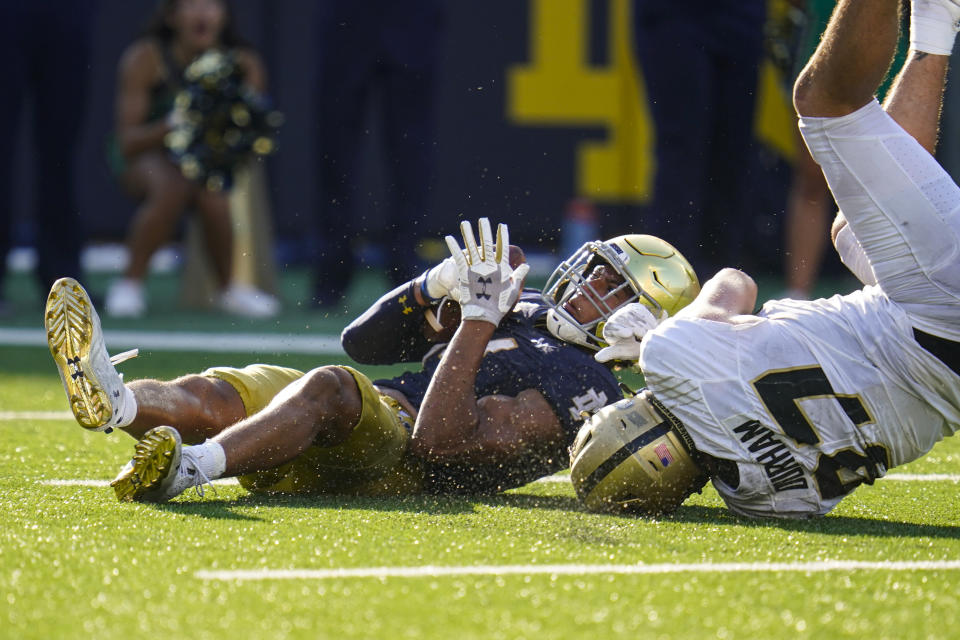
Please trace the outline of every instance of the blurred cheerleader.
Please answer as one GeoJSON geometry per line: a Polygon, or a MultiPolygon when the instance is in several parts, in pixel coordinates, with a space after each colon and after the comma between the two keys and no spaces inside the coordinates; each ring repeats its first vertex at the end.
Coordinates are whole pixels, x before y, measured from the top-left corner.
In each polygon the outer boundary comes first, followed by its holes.
{"type": "Polygon", "coordinates": [[[228,49],[241,71],[244,85],[258,95],[266,88],[266,72],[260,56],[235,33],[227,0],[161,0],[144,33],[123,52],[118,71],[115,138],[111,147],[111,163],[124,189],[140,202],[126,239],[130,258],[123,278],[111,284],[105,303],[107,313],[112,316],[139,317],[146,312],[144,282],[152,254],[171,239],[184,212],[191,209],[200,217],[208,253],[220,288],[215,302],[222,311],[253,317],[269,317],[280,311],[277,298],[249,286],[232,282],[233,238],[228,193],[187,178],[171,159],[164,141],[176,125],[175,97],[183,85],[183,70],[197,57],[212,49],[228,49]]]}

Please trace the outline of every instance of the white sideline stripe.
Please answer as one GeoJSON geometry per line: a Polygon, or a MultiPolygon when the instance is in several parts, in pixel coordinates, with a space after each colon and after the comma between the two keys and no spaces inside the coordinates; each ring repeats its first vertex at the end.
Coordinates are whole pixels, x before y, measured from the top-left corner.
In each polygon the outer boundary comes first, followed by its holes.
{"type": "MultiPolygon", "coordinates": [[[[960,482],[960,474],[890,474],[881,479],[914,482],[960,482]]],[[[86,479],[52,479],[41,481],[41,484],[51,486],[89,486],[93,487],[108,486],[110,481],[106,480],[86,479]]],[[[570,479],[569,475],[564,474],[545,477],[535,481],[535,483],[568,483],[570,479]]],[[[231,485],[239,484],[236,478],[223,478],[212,481],[214,484],[231,485]]]]}
{"type": "MultiPolygon", "coordinates": [[[[54,486],[73,486],[96,487],[104,487],[109,486],[110,480],[80,479],[51,479],[41,481],[41,485],[54,486]]],[[[215,485],[235,485],[239,484],[238,479],[230,477],[218,479],[211,481],[215,485]]]]}
{"type": "Polygon", "coordinates": [[[691,564],[592,565],[574,564],[544,565],[462,566],[373,567],[365,568],[316,570],[302,569],[273,570],[269,569],[245,570],[196,571],[193,576],[202,580],[241,581],[265,580],[363,578],[383,578],[387,577],[410,578],[476,575],[500,576],[509,575],[543,575],[634,574],[780,572],[797,572],[804,573],[859,570],[876,571],[959,570],[960,561],[873,562],[832,560],[828,561],[800,563],[713,563],[691,564]]]}
{"type": "Polygon", "coordinates": [[[37,420],[74,420],[73,414],[69,411],[0,411],[0,421],[37,420]]]}
{"type": "Polygon", "coordinates": [[[960,475],[956,474],[899,474],[895,473],[885,476],[881,479],[887,479],[899,481],[928,481],[937,482],[941,481],[960,482],[960,475]]]}
{"type": "MultiPolygon", "coordinates": [[[[136,348],[163,351],[236,352],[268,352],[310,354],[339,355],[344,353],[338,336],[319,335],[243,333],[158,332],[126,330],[104,331],[105,340],[111,349],[136,348]]],[[[0,328],[0,345],[15,346],[48,346],[44,329],[0,328]]]]}

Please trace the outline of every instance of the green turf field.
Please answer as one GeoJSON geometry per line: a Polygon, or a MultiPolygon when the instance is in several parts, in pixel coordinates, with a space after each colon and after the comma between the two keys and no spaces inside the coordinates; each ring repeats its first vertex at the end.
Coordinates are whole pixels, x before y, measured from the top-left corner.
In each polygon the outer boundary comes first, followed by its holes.
{"type": "MultiPolygon", "coordinates": [[[[219,484],[202,498],[192,492],[167,505],[118,504],[106,484],[130,455],[133,441],[126,435],[87,433],[71,422],[56,371],[43,347],[0,346],[0,638],[481,638],[954,638],[960,637],[960,437],[941,443],[930,455],[855,493],[826,518],[804,522],[760,522],[729,516],[712,488],[693,498],[672,517],[652,520],[589,514],[580,509],[562,476],[488,499],[426,498],[391,499],[255,497],[232,484],[219,484]]],[[[169,377],[210,366],[264,360],[301,367],[340,361],[335,356],[148,351],[120,367],[127,377],[169,377]]],[[[286,331],[314,321],[307,313],[282,320],[286,331]]],[[[217,320],[198,316],[190,328],[214,333],[217,320]]],[[[166,316],[156,313],[149,323],[160,328],[166,316]]],[[[374,376],[393,370],[366,368],[374,376]]]]}

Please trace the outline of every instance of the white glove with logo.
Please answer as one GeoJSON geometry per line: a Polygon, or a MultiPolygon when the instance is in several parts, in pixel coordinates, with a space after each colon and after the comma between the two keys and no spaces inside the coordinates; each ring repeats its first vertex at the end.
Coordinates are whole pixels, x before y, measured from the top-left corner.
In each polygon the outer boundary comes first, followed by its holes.
{"type": "Polygon", "coordinates": [[[513,270],[509,262],[509,238],[507,225],[499,224],[495,244],[492,235],[491,227],[488,218],[480,218],[479,223],[480,247],[476,242],[471,224],[465,220],[460,226],[465,246],[462,250],[453,236],[448,235],[445,239],[457,268],[459,293],[456,297],[461,305],[461,316],[463,320],[472,319],[486,321],[496,326],[517,301],[521,292],[524,278],[529,270],[529,265],[523,263],[513,270]]]}
{"type": "Polygon", "coordinates": [[[424,275],[422,290],[426,297],[433,301],[448,297],[459,302],[459,285],[458,270],[453,256],[447,258],[427,271],[424,275]]]}
{"type": "Polygon", "coordinates": [[[603,327],[602,332],[603,339],[609,345],[596,353],[594,357],[599,362],[607,362],[612,360],[635,361],[639,358],[641,341],[647,332],[655,328],[668,317],[667,311],[661,310],[659,317],[654,315],[648,306],[639,302],[634,302],[621,307],[612,314],[603,327]]]}

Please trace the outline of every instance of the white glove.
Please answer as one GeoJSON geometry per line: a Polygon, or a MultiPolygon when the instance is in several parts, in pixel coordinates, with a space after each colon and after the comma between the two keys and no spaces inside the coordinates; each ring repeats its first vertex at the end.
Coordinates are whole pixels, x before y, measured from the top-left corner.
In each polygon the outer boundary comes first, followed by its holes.
{"type": "Polygon", "coordinates": [[[603,340],[609,345],[596,353],[594,357],[599,362],[607,362],[612,360],[633,361],[639,359],[641,341],[647,332],[657,327],[669,315],[663,309],[657,317],[649,308],[641,302],[634,302],[618,308],[609,318],[604,325],[602,331],[603,340]]]}
{"type": "Polygon", "coordinates": [[[479,223],[480,247],[476,243],[471,224],[465,221],[460,224],[465,247],[462,251],[453,236],[448,235],[445,239],[458,271],[458,298],[461,305],[461,316],[463,320],[471,319],[485,321],[497,325],[506,313],[510,311],[521,293],[524,278],[529,270],[529,265],[523,263],[513,270],[509,262],[509,238],[507,225],[499,224],[495,244],[488,218],[480,218],[479,223]]]}
{"type": "Polygon", "coordinates": [[[447,258],[427,271],[423,276],[422,292],[432,301],[447,297],[459,302],[459,280],[457,267],[453,256],[447,258]]]}

